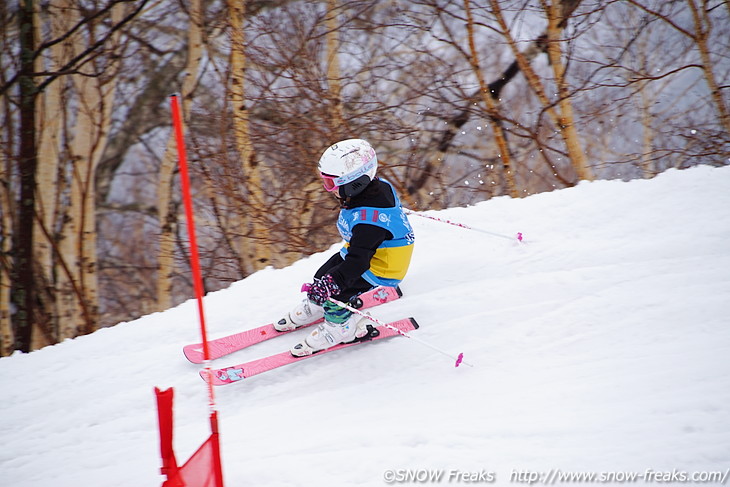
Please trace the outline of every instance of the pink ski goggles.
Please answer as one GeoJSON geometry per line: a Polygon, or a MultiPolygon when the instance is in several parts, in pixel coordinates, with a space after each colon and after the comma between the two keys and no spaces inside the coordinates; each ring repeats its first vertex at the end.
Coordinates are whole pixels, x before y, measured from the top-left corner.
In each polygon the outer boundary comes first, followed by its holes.
{"type": "Polygon", "coordinates": [[[373,153],[373,157],[365,164],[360,168],[350,173],[340,176],[334,176],[320,172],[320,175],[323,180],[324,188],[329,192],[337,191],[339,187],[356,180],[356,179],[372,170],[377,164],[377,160],[374,156],[374,151],[373,153]]]}
{"type": "Polygon", "coordinates": [[[338,190],[341,184],[346,182],[341,180],[344,178],[321,173],[320,174],[323,181],[324,188],[329,192],[333,192],[338,190]]]}

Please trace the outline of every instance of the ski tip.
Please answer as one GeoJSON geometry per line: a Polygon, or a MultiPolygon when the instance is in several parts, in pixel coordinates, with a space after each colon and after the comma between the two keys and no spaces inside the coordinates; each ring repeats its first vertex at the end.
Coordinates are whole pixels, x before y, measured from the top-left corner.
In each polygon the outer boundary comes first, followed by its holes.
{"type": "Polygon", "coordinates": [[[194,364],[199,364],[203,363],[202,355],[198,349],[200,347],[197,345],[189,345],[184,347],[183,348],[183,354],[187,360],[194,364]]]}
{"type": "Polygon", "coordinates": [[[403,295],[403,293],[399,286],[397,285],[395,288],[396,294],[397,292],[398,297],[402,297],[403,295]]]}
{"type": "Polygon", "coordinates": [[[410,317],[409,319],[412,324],[414,328],[415,329],[419,329],[420,326],[415,319],[416,318],[410,317]]]}

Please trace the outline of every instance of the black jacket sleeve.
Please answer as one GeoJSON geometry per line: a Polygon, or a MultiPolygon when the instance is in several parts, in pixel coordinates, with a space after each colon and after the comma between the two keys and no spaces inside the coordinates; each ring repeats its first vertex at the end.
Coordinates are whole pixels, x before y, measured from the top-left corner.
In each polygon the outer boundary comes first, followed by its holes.
{"type": "Polygon", "coordinates": [[[334,279],[340,288],[344,290],[351,286],[362,274],[370,268],[370,262],[378,247],[387,239],[392,238],[391,232],[383,228],[365,223],[362,223],[354,226],[348,251],[343,262],[332,269],[328,272],[334,279]]]}

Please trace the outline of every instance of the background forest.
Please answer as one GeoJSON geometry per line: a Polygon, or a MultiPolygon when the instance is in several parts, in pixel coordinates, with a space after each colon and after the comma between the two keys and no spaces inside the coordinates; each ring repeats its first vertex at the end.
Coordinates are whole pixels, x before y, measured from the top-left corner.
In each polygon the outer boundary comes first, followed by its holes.
{"type": "Polygon", "coordinates": [[[381,163],[379,173],[397,186],[406,206],[416,211],[471,204],[501,195],[520,197],[575,185],[581,180],[649,178],[669,168],[730,164],[730,0],[371,0],[367,1],[21,0],[0,3],[0,355],[27,351],[178,304],[192,295],[168,95],[182,94],[205,289],[217,290],[266,266],[281,267],[335,243],[336,202],[321,187],[315,163],[326,146],[342,138],[363,137],[375,146],[381,163]]]}

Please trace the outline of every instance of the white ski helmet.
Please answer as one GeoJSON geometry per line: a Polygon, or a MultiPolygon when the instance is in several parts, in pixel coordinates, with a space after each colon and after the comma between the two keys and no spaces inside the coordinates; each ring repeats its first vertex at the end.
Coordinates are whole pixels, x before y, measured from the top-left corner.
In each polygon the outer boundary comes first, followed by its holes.
{"type": "Polygon", "coordinates": [[[367,141],[360,139],[348,139],[332,145],[324,152],[319,161],[318,167],[324,182],[325,189],[330,192],[336,192],[343,199],[357,195],[374,179],[377,169],[377,158],[375,150],[367,141]]]}

